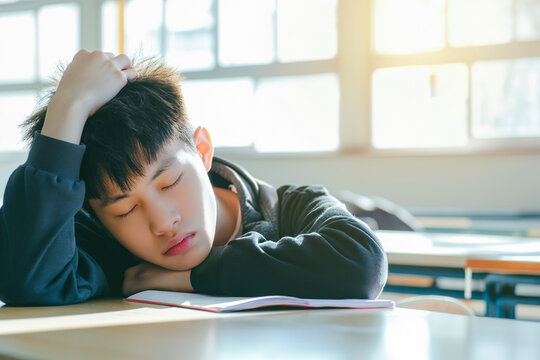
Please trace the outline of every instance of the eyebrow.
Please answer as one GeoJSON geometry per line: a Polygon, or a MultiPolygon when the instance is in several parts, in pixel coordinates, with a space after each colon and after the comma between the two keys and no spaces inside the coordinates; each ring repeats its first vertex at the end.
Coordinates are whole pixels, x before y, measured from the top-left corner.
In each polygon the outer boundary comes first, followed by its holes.
{"type": "MultiPolygon", "coordinates": [[[[173,164],[176,157],[174,156],[170,156],[172,157],[165,158],[162,162],[159,167],[153,175],[151,179],[151,181],[153,181],[157,178],[173,164]]],[[[129,193],[122,193],[122,194],[110,197],[108,197],[104,198],[101,202],[101,207],[103,208],[111,204],[116,202],[129,196],[129,193]]]]}

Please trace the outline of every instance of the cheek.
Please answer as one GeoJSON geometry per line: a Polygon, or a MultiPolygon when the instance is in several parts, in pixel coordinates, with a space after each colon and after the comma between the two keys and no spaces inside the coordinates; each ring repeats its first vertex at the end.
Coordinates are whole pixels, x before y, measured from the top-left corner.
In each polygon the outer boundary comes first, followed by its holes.
{"type": "Polygon", "coordinates": [[[206,222],[211,222],[215,227],[216,207],[216,201],[213,189],[209,179],[207,173],[203,172],[200,176],[197,183],[198,185],[197,193],[198,197],[198,207],[200,208],[201,214],[205,219],[206,222]]]}
{"type": "Polygon", "coordinates": [[[136,220],[135,217],[132,219],[125,219],[122,221],[112,221],[105,225],[114,237],[125,247],[129,250],[137,254],[136,249],[140,247],[144,242],[140,241],[141,236],[146,233],[144,230],[144,225],[140,218],[136,220]]]}
{"type": "Polygon", "coordinates": [[[96,214],[102,223],[116,240],[128,250],[136,255],[140,257],[144,250],[145,242],[140,239],[146,234],[142,220],[138,215],[132,218],[129,217],[120,221],[109,216],[105,216],[104,214],[100,214],[96,212],[96,214]]]}
{"type": "Polygon", "coordinates": [[[215,198],[212,186],[205,170],[202,164],[194,164],[185,181],[182,185],[178,187],[178,193],[175,194],[175,202],[183,217],[194,216],[207,218],[209,214],[215,213],[215,198]]]}

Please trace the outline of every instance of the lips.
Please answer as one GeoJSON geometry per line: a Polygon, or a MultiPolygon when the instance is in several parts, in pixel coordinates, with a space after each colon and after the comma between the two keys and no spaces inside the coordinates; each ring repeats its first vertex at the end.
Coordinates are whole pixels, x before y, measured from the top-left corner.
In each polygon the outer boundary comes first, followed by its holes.
{"type": "Polygon", "coordinates": [[[186,251],[192,246],[195,235],[195,232],[187,233],[180,234],[171,240],[168,244],[165,251],[164,250],[163,255],[168,256],[172,256],[180,254],[186,251]]]}

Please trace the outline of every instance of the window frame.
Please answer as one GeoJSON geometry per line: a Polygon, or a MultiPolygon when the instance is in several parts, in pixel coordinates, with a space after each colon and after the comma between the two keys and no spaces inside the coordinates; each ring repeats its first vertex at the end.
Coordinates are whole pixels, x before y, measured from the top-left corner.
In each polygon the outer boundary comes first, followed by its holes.
{"type": "MultiPolygon", "coordinates": [[[[213,51],[215,62],[214,68],[207,70],[186,70],[181,72],[185,80],[221,80],[231,78],[239,78],[248,77],[252,79],[256,90],[259,80],[266,78],[326,74],[331,73],[337,76],[339,84],[340,98],[342,93],[339,57],[340,52],[339,43],[340,5],[343,0],[337,0],[337,19],[338,27],[337,36],[338,47],[335,57],[330,59],[289,62],[280,62],[276,55],[273,62],[267,64],[222,66],[219,61],[219,18],[218,14],[219,0],[213,0],[211,10],[214,21],[214,25],[210,31],[215,39],[213,51]]],[[[280,152],[257,152],[254,145],[243,147],[216,147],[216,153],[225,156],[245,156],[249,158],[262,156],[275,157],[296,157],[329,154],[334,154],[340,152],[342,142],[341,137],[343,133],[341,125],[342,112],[340,99],[338,119],[339,134],[338,139],[338,150],[332,150],[297,152],[286,151],[280,152]]],[[[167,36],[165,16],[165,6],[163,6],[162,22],[160,32],[160,51],[163,58],[167,56],[166,51],[167,36]]],[[[275,52],[277,50],[277,17],[274,11],[273,24],[275,52]]],[[[118,45],[119,49],[125,50],[124,40],[121,34],[124,32],[119,31],[118,45]]],[[[120,23],[124,21],[120,11],[126,9],[121,4],[119,11],[120,23]]],[[[123,2],[123,0],[100,0],[101,4],[110,1],[123,2]]],[[[159,0],[164,4],[168,0],[159,0]]]]}
{"type": "MultiPolygon", "coordinates": [[[[457,62],[464,63],[469,69],[474,61],[501,60],[540,57],[540,40],[513,42],[505,44],[456,48],[448,47],[448,31],[446,31],[446,47],[438,51],[409,54],[377,54],[374,49],[374,19],[375,1],[338,0],[337,14],[338,34],[337,54],[333,59],[285,63],[281,63],[276,59],[272,64],[222,67],[218,62],[217,40],[215,44],[216,67],[212,70],[181,72],[187,80],[218,79],[249,76],[256,82],[262,77],[307,75],[311,74],[334,73],[338,76],[340,93],[339,116],[339,148],[334,151],[260,153],[251,147],[229,147],[216,149],[216,154],[241,158],[303,158],[357,155],[381,157],[394,156],[431,156],[515,153],[540,153],[540,137],[514,138],[474,139],[471,135],[471,72],[469,71],[468,130],[468,144],[460,147],[434,148],[379,149],[373,147],[371,140],[371,129],[372,75],[377,69],[398,66],[433,65],[457,62]]],[[[75,3],[80,6],[80,47],[88,49],[102,49],[102,6],[107,0],[26,0],[10,3],[0,4],[0,13],[32,10],[36,15],[40,7],[54,4],[75,3]]],[[[11,91],[40,91],[49,86],[36,75],[34,82],[24,83],[0,84],[0,92],[11,91]]],[[[28,150],[0,151],[1,158],[8,158],[10,154],[24,153],[28,150]]],[[[216,39],[219,19],[215,17],[216,21],[212,30],[216,39]]],[[[217,11],[217,0],[213,4],[214,16],[217,11]]],[[[161,46],[165,45],[166,38],[162,35],[161,46]]]]}
{"type": "MultiPolygon", "coordinates": [[[[467,128],[467,143],[462,146],[438,148],[413,148],[375,149],[371,143],[369,152],[384,155],[446,155],[505,153],[523,153],[540,152],[540,136],[528,137],[482,138],[473,138],[472,133],[472,65],[477,62],[484,61],[512,60],[532,58],[540,58],[540,39],[536,40],[523,41],[513,40],[509,43],[477,46],[453,47],[449,44],[448,6],[449,0],[445,0],[445,41],[444,46],[441,50],[420,52],[405,54],[392,54],[378,53],[375,48],[375,5],[377,0],[370,0],[370,25],[369,29],[370,37],[370,89],[373,73],[380,69],[405,66],[439,65],[457,63],[461,63],[467,66],[468,72],[467,128]]],[[[369,91],[370,105],[372,102],[372,93],[369,91]]],[[[517,0],[512,0],[515,7],[517,0]]]]}
{"type": "MultiPolygon", "coordinates": [[[[39,97],[41,92],[50,86],[50,83],[43,81],[39,75],[39,32],[37,24],[38,13],[40,8],[46,6],[62,4],[77,4],[79,7],[79,44],[80,48],[98,48],[102,45],[97,41],[101,35],[101,13],[95,10],[100,9],[102,0],[95,1],[71,0],[26,0],[9,3],[0,4],[0,14],[15,13],[17,12],[28,11],[32,12],[36,25],[36,36],[34,66],[36,70],[34,80],[26,82],[16,82],[5,84],[0,83],[0,93],[11,92],[35,92],[39,97]],[[99,34],[97,34],[95,29],[99,29],[99,34]]],[[[25,148],[17,150],[0,150],[0,160],[5,161],[14,158],[19,158],[23,154],[27,153],[28,149],[28,144],[25,148]]],[[[33,109],[28,109],[29,114],[33,109]]]]}

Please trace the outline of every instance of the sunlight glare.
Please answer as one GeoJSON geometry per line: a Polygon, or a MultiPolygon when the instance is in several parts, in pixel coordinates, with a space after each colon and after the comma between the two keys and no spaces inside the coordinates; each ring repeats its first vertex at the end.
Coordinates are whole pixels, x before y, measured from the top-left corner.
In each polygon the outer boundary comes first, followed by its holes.
{"type": "Polygon", "coordinates": [[[215,146],[249,146],[253,143],[254,123],[253,107],[254,85],[252,78],[237,78],[222,80],[189,80],[182,82],[182,89],[190,121],[194,127],[200,125],[207,127],[211,132],[212,139],[215,146]]]}
{"type": "Polygon", "coordinates": [[[403,54],[418,52],[439,50],[443,48],[445,44],[445,24],[444,20],[445,12],[445,0],[376,0],[375,11],[375,50],[380,53],[403,54]]]}
{"type": "Polygon", "coordinates": [[[79,47],[79,6],[75,4],[61,4],[57,5],[47,6],[41,8],[38,13],[39,35],[39,61],[40,75],[43,80],[47,80],[52,75],[56,72],[56,68],[60,60],[65,64],[69,63],[79,47]]]}
{"type": "Polygon", "coordinates": [[[36,71],[34,62],[35,56],[35,18],[32,12],[18,12],[0,15],[0,83],[27,82],[34,80],[36,71]]]}
{"type": "Polygon", "coordinates": [[[540,58],[532,58],[507,61],[499,61],[479,62],[472,64],[472,134],[476,138],[518,137],[540,136],[540,58]]]}
{"type": "Polygon", "coordinates": [[[434,66],[418,66],[384,69],[377,70],[373,76],[373,99],[372,114],[373,122],[372,133],[373,143],[376,148],[413,148],[459,146],[465,144],[467,137],[467,130],[468,68],[463,64],[450,64],[434,66]]]}
{"type": "Polygon", "coordinates": [[[512,0],[449,0],[448,9],[449,15],[449,44],[456,47],[463,46],[473,46],[506,43],[512,39],[512,28],[513,24],[512,15],[512,0]]]}
{"type": "Polygon", "coordinates": [[[327,59],[336,56],[337,52],[337,0],[279,0],[277,10],[278,60],[284,62],[323,59],[327,59]]]}
{"type": "Polygon", "coordinates": [[[125,11],[126,54],[130,55],[139,54],[143,56],[160,55],[161,51],[160,40],[160,35],[162,23],[162,2],[153,0],[132,0],[126,4],[125,11]]]}
{"type": "Polygon", "coordinates": [[[255,146],[257,151],[264,152],[309,151],[329,151],[337,149],[339,141],[339,79],[334,73],[317,75],[261,79],[256,93],[257,119],[258,126],[255,135],[255,146]]]}
{"type": "Polygon", "coordinates": [[[102,50],[110,53],[118,54],[119,50],[118,37],[118,4],[114,1],[106,1],[102,7],[102,50]]]}
{"type": "Polygon", "coordinates": [[[3,119],[0,122],[0,151],[11,150],[19,150],[24,148],[24,144],[22,141],[22,134],[19,126],[30,114],[36,103],[36,94],[32,92],[11,92],[8,94],[0,93],[0,119],[3,119]]]}
{"type": "Polygon", "coordinates": [[[219,63],[226,66],[245,64],[258,64],[269,63],[273,61],[275,57],[274,43],[273,16],[275,9],[274,0],[260,0],[256,1],[248,0],[221,0],[219,3],[219,28],[218,32],[219,36],[219,63]]]}

